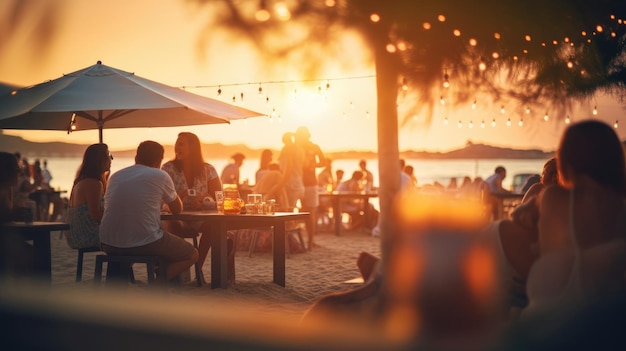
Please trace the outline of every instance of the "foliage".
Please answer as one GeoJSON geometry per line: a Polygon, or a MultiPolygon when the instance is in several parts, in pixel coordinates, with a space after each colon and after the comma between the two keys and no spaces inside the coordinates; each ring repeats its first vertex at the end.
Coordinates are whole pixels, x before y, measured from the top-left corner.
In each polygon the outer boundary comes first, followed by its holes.
{"type": "Polygon", "coordinates": [[[397,56],[399,97],[415,103],[408,109],[432,109],[443,93],[460,103],[473,100],[480,96],[489,98],[496,103],[524,106],[531,106],[557,110],[563,117],[571,102],[589,98],[598,93],[607,93],[623,98],[626,79],[625,61],[626,27],[626,2],[610,0],[477,0],[473,1],[461,0],[265,0],[255,1],[225,0],[188,0],[212,7],[214,24],[244,36],[272,61],[296,62],[310,74],[314,74],[324,60],[340,59],[342,55],[355,53],[341,52],[341,36],[357,33],[365,44],[367,59],[374,61],[374,49],[382,47],[397,56]],[[255,17],[263,9],[267,10],[268,20],[260,20],[255,17]],[[449,80],[450,88],[442,88],[445,77],[449,80]],[[404,84],[411,88],[406,92],[401,88],[404,84]]]}

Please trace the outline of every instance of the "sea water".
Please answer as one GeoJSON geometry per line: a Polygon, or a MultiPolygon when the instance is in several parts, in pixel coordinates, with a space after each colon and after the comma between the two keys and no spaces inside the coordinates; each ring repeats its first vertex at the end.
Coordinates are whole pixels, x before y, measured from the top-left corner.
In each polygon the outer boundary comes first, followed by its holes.
{"type": "MultiPolygon", "coordinates": [[[[510,189],[514,175],[522,173],[535,173],[540,174],[546,160],[542,159],[484,159],[440,160],[406,159],[406,164],[414,167],[414,172],[419,185],[431,184],[438,182],[446,187],[452,178],[456,178],[459,185],[462,183],[463,177],[468,176],[473,179],[478,176],[484,179],[493,174],[496,167],[500,165],[506,167],[507,175],[503,182],[503,187],[510,189]]],[[[70,191],[78,168],[82,160],[81,158],[60,158],[53,157],[47,158],[49,171],[52,175],[51,186],[63,190],[70,191]]],[[[250,185],[254,185],[255,173],[259,166],[259,159],[245,159],[240,169],[240,181],[248,180],[250,185]]],[[[344,180],[349,179],[354,171],[358,170],[359,159],[335,159],[332,164],[333,172],[338,169],[344,170],[344,180]]],[[[135,163],[133,158],[116,158],[112,162],[111,169],[112,173],[135,163]]],[[[375,188],[379,183],[378,160],[370,158],[367,162],[367,169],[373,173],[375,188]]],[[[207,159],[206,161],[214,166],[219,174],[230,161],[229,159],[207,159]]],[[[30,158],[31,163],[35,158],[30,158]]],[[[322,168],[317,171],[321,172],[322,168]]]]}

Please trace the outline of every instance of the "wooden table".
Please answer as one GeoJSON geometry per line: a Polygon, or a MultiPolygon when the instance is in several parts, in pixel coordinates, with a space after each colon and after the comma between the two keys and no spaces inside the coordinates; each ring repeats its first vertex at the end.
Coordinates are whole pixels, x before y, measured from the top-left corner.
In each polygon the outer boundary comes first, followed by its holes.
{"type": "Polygon", "coordinates": [[[363,200],[364,204],[364,210],[365,218],[368,219],[369,217],[369,206],[365,205],[368,203],[370,198],[378,197],[377,192],[362,192],[358,193],[350,192],[339,192],[335,191],[328,193],[319,193],[318,196],[321,203],[326,199],[331,201],[333,212],[334,225],[335,233],[338,237],[341,232],[341,205],[342,201],[359,199],[363,200]]]}
{"type": "Polygon", "coordinates": [[[161,220],[202,221],[209,224],[211,239],[211,288],[228,288],[227,271],[227,234],[228,230],[247,229],[261,227],[273,227],[273,283],[285,287],[285,229],[287,221],[298,220],[309,220],[309,212],[296,213],[288,212],[277,212],[272,215],[240,215],[220,214],[216,212],[200,211],[185,211],[178,214],[161,214],[161,220]]]}
{"type": "Polygon", "coordinates": [[[491,197],[492,196],[499,200],[498,207],[499,205],[498,214],[498,218],[494,218],[495,220],[499,219],[503,219],[510,218],[510,216],[515,207],[520,204],[525,194],[514,193],[510,192],[508,193],[491,193],[491,197]]]}
{"type": "Polygon", "coordinates": [[[69,224],[58,222],[36,222],[28,224],[17,222],[11,222],[0,225],[0,234],[1,232],[0,244],[3,250],[8,247],[11,243],[15,243],[12,239],[14,235],[18,235],[20,240],[28,241],[32,240],[34,251],[34,273],[46,281],[52,283],[51,254],[50,235],[52,231],[69,230],[69,224]]]}

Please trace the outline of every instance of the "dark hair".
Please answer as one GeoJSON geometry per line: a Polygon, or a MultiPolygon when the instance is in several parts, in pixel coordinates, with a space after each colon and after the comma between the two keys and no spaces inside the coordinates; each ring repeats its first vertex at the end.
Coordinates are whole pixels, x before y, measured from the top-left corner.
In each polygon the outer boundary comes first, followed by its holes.
{"type": "Polygon", "coordinates": [[[20,169],[16,155],[11,153],[5,152],[0,152],[0,184],[6,184],[10,183],[16,179],[16,176],[20,173],[20,169]]]}
{"type": "Polygon", "coordinates": [[[573,183],[575,176],[584,174],[601,184],[612,188],[623,195],[626,188],[626,174],[624,154],[621,144],[616,134],[610,126],[597,120],[590,120],[574,124],[567,128],[561,140],[557,153],[557,161],[559,177],[567,183],[573,183]]]}
{"type": "MultiPolygon", "coordinates": [[[[186,141],[189,146],[189,152],[190,154],[189,161],[192,174],[191,175],[193,178],[202,177],[204,170],[204,159],[202,153],[201,147],[201,143],[197,135],[193,133],[189,132],[182,132],[178,134],[178,139],[186,141]]],[[[172,162],[176,169],[183,172],[183,160],[178,159],[176,155],[172,162]]]]}
{"type": "Polygon", "coordinates": [[[551,157],[544,165],[543,170],[541,178],[543,181],[543,183],[551,184],[555,184],[558,183],[558,173],[556,157],[551,157]]]}
{"type": "Polygon", "coordinates": [[[89,178],[96,179],[102,181],[106,189],[106,177],[105,173],[110,169],[110,157],[107,144],[99,143],[88,146],[84,153],[82,162],[79,167],[73,185],[77,184],[81,180],[89,178]]]}
{"type": "Polygon", "coordinates": [[[506,172],[506,169],[502,166],[498,166],[496,167],[494,172],[497,173],[506,172]]]}
{"type": "Polygon", "coordinates": [[[261,154],[260,162],[260,166],[259,169],[269,169],[269,165],[272,161],[273,154],[271,150],[269,149],[264,149],[261,154]]]}
{"type": "Polygon", "coordinates": [[[147,140],[140,143],[137,149],[135,160],[136,163],[152,167],[158,166],[161,162],[163,158],[164,153],[164,149],[162,145],[154,141],[147,140]]]}

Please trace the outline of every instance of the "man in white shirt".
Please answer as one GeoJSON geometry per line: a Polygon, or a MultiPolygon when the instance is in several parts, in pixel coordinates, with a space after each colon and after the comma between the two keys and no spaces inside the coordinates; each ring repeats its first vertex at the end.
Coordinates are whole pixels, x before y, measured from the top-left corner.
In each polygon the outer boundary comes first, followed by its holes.
{"type": "Polygon", "coordinates": [[[160,218],[162,203],[166,203],[172,213],[179,213],[182,209],[182,203],[175,190],[172,180],[168,174],[160,169],[164,153],[162,145],[153,141],[144,141],[138,146],[134,165],[125,168],[113,174],[109,180],[105,197],[105,209],[101,223],[99,232],[102,249],[109,255],[154,255],[163,257],[168,263],[166,280],[171,280],[192,266],[198,260],[198,252],[190,243],[177,236],[162,230],[160,218]]]}

